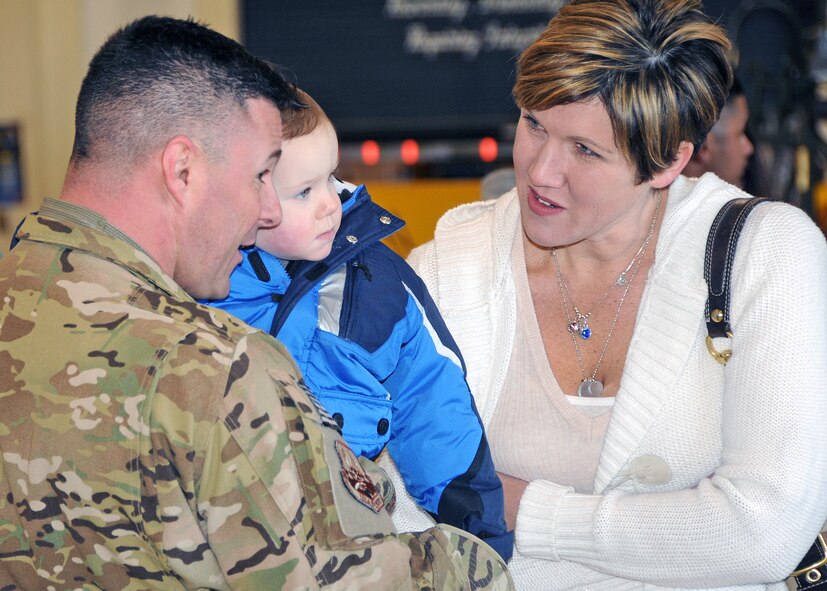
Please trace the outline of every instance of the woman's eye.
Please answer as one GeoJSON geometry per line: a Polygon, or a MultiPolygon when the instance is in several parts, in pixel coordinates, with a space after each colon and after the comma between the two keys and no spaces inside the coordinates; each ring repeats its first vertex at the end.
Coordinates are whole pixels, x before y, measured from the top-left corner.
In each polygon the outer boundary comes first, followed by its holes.
{"type": "Polygon", "coordinates": [[[585,156],[598,156],[598,154],[583,144],[578,143],[576,145],[579,153],[585,156]]]}
{"type": "Polygon", "coordinates": [[[529,127],[533,129],[542,129],[538,121],[535,117],[527,113],[523,116],[526,121],[529,127]]]}

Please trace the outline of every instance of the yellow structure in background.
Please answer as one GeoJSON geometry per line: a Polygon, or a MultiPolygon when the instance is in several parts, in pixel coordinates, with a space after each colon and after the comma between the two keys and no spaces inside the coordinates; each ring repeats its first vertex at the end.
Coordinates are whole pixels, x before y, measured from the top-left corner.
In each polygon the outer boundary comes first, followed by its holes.
{"type": "Polygon", "coordinates": [[[815,186],[813,191],[812,206],[815,220],[820,226],[823,232],[827,235],[827,172],[824,178],[815,186]]]}
{"type": "Polygon", "coordinates": [[[451,179],[446,180],[379,181],[374,179],[366,183],[367,189],[376,203],[406,221],[406,225],[401,230],[384,240],[386,245],[405,258],[413,248],[432,239],[436,223],[443,213],[456,206],[480,199],[481,183],[479,179],[451,179]]]}

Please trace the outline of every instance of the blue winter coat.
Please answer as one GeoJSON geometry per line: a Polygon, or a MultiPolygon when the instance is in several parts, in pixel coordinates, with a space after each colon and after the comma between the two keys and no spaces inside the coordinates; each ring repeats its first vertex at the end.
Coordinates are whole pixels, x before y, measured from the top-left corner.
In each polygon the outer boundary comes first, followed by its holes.
{"type": "Polygon", "coordinates": [[[454,525],[483,538],[508,561],[512,553],[513,533],[507,531],[504,519],[502,486],[495,470],[481,423],[465,379],[465,366],[459,351],[423,282],[401,257],[379,241],[402,227],[404,222],[372,202],[363,185],[351,193],[343,190],[343,220],[328,257],[321,261],[281,261],[256,247],[245,251],[242,264],[232,273],[230,294],[226,300],[208,302],[279,338],[293,355],[307,383],[342,429],[342,434],[355,453],[374,458],[387,446],[413,498],[438,521],[454,525]]]}

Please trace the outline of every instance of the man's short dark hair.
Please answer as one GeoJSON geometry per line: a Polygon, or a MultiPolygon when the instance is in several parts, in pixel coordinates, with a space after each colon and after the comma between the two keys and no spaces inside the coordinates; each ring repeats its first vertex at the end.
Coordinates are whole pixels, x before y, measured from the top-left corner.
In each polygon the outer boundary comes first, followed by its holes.
{"type": "Polygon", "coordinates": [[[731,102],[735,98],[739,96],[745,96],[745,90],[737,75],[733,77],[732,85],[730,87],[727,102],[731,102]]]}
{"type": "Polygon", "coordinates": [[[295,90],[273,66],[251,54],[237,42],[190,19],[184,20],[167,17],[147,16],[133,22],[111,35],[92,59],[78,97],[75,120],[76,127],[72,161],[74,166],[104,158],[124,164],[135,161],[177,134],[193,135],[209,146],[213,130],[245,109],[247,99],[265,99],[281,110],[298,105],[295,90]]]}

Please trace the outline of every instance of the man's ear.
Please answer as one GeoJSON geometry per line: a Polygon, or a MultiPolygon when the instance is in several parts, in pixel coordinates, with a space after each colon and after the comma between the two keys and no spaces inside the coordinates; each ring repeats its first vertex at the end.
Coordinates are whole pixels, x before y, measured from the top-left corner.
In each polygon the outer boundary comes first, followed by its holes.
{"type": "Polygon", "coordinates": [[[698,153],[693,154],[692,159],[696,160],[707,168],[709,167],[710,162],[712,158],[712,152],[706,140],[701,146],[697,152],[698,153]]]}
{"type": "Polygon", "coordinates": [[[651,186],[656,189],[661,189],[669,186],[677,177],[684,168],[692,156],[694,149],[693,145],[689,142],[685,141],[681,141],[675,158],[667,168],[655,174],[650,182],[651,186]]]}
{"type": "Polygon", "coordinates": [[[192,140],[186,136],[176,136],[168,141],[164,148],[161,156],[164,181],[168,192],[177,202],[183,202],[192,183],[191,174],[196,155],[197,149],[192,140]]]}

